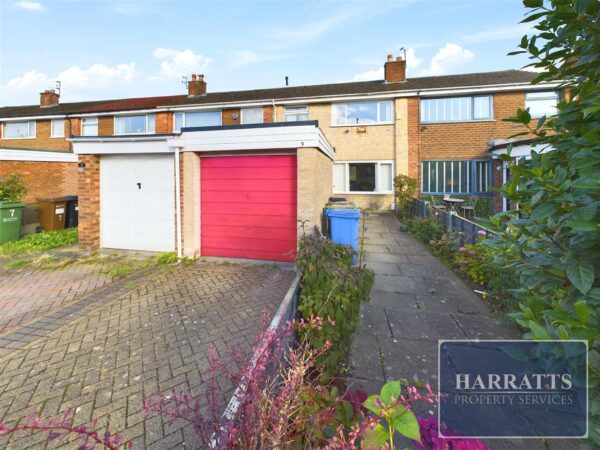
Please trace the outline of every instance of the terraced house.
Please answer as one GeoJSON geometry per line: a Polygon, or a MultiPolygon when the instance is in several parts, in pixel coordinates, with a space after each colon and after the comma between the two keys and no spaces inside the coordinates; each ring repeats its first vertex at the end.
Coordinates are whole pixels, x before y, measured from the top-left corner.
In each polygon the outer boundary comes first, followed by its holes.
{"type": "Polygon", "coordinates": [[[345,197],[362,207],[378,210],[394,209],[393,176],[404,173],[419,180],[421,196],[448,194],[493,198],[490,188],[501,183],[505,175],[501,164],[494,161],[494,150],[519,130],[502,120],[513,115],[519,107],[528,107],[534,116],[552,113],[558,98],[555,84],[530,84],[535,74],[515,70],[406,79],[406,61],[389,55],[385,67],[385,80],[210,93],[203,75],[192,75],[186,95],[61,104],[57,91],[44,91],[39,105],[1,108],[0,173],[23,172],[31,186],[28,202],[45,193],[70,194],[75,188],[80,197],[80,240],[84,246],[158,251],[290,261],[294,254],[298,234],[320,226],[323,206],[332,195],[345,197]]]}

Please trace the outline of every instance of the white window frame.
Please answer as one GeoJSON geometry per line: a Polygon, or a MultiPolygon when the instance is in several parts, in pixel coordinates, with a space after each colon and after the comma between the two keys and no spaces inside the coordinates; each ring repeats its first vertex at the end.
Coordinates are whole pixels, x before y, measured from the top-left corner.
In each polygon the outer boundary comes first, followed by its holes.
{"type": "Polygon", "coordinates": [[[16,140],[35,139],[37,132],[37,126],[36,121],[17,121],[13,122],[7,122],[3,124],[2,135],[2,140],[16,140]],[[6,137],[6,126],[10,124],[15,124],[18,123],[27,123],[28,136],[24,137],[6,137]],[[33,135],[31,132],[33,128],[33,135]]]}
{"type": "Polygon", "coordinates": [[[65,134],[64,135],[65,127],[64,119],[51,119],[50,128],[50,132],[51,138],[64,138],[65,134]],[[62,126],[62,133],[60,134],[54,134],[54,124],[56,123],[59,121],[62,126]]]}
{"type": "Polygon", "coordinates": [[[83,117],[81,120],[81,128],[80,133],[81,131],[81,136],[97,136],[99,132],[99,123],[98,116],[92,116],[90,117],[83,117]],[[87,121],[95,121],[96,130],[96,134],[86,134],[84,133],[85,123],[87,121]]]}
{"type": "Polygon", "coordinates": [[[333,181],[332,184],[332,193],[337,194],[356,195],[360,195],[364,194],[369,195],[388,195],[394,193],[393,182],[395,175],[395,164],[393,160],[353,160],[351,161],[334,161],[332,169],[332,182],[333,180],[333,172],[335,165],[345,165],[345,185],[344,190],[339,191],[337,190],[333,190],[333,181]],[[349,168],[350,164],[376,164],[375,178],[376,190],[374,191],[350,191],[349,185],[350,183],[350,172],[349,168]],[[391,165],[392,175],[392,189],[388,191],[381,190],[380,182],[381,176],[380,177],[381,165],[391,165]]]}
{"type": "MultiPolygon", "coordinates": [[[[493,160],[489,159],[463,159],[461,160],[424,160],[420,162],[420,190],[423,195],[439,195],[446,194],[469,195],[484,195],[493,192],[489,189],[494,187],[494,176],[492,172],[493,168],[493,160]],[[467,162],[466,173],[463,173],[460,164],[458,173],[459,189],[464,179],[467,191],[454,191],[454,171],[451,170],[451,188],[448,192],[437,190],[437,186],[444,186],[444,179],[446,171],[446,163],[458,164],[467,162]],[[431,167],[431,163],[436,163],[435,191],[424,189],[425,173],[424,167],[427,162],[431,167]],[[488,170],[480,172],[478,179],[473,177],[477,177],[477,172],[476,167],[478,163],[484,163],[488,166],[488,170]],[[473,189],[477,184],[481,185],[485,184],[488,188],[487,190],[481,190],[473,189]]],[[[432,181],[428,175],[428,183],[431,187],[432,181]]]]}
{"type": "Polygon", "coordinates": [[[216,109],[214,110],[210,110],[188,111],[175,111],[173,115],[173,132],[178,133],[182,131],[176,129],[176,122],[175,117],[178,113],[182,115],[182,124],[181,128],[186,128],[186,118],[187,114],[204,113],[219,113],[220,122],[218,126],[222,126],[222,109],[216,109]]]}
{"type": "Polygon", "coordinates": [[[365,101],[344,102],[332,103],[330,107],[331,111],[331,127],[360,127],[369,126],[390,125],[394,124],[394,104],[393,100],[387,100],[375,101],[363,100],[365,101]],[[346,113],[345,117],[347,118],[347,106],[356,103],[372,103],[376,104],[377,114],[377,121],[373,123],[368,123],[340,124],[336,123],[337,117],[335,110],[337,106],[345,106],[346,113]],[[389,103],[391,107],[391,121],[381,121],[380,116],[381,110],[379,105],[384,103],[389,103]]]}
{"type": "Polygon", "coordinates": [[[308,120],[308,116],[309,112],[308,109],[308,105],[290,105],[285,107],[284,116],[284,121],[288,123],[288,116],[297,116],[301,114],[305,114],[307,118],[303,120],[308,120]],[[291,111],[288,109],[292,108],[296,110],[295,111],[291,111]]]}
{"type": "Polygon", "coordinates": [[[152,113],[147,114],[136,114],[118,115],[114,116],[113,121],[113,135],[138,135],[155,134],[156,126],[156,114],[152,113]],[[145,131],[136,133],[117,133],[117,123],[118,119],[130,117],[140,117],[145,115],[145,131]],[[149,116],[154,116],[155,127],[153,131],[149,131],[148,127],[149,123],[149,116]]]}
{"type": "Polygon", "coordinates": [[[487,95],[467,95],[444,97],[422,98],[420,99],[419,110],[420,108],[419,119],[421,124],[438,124],[459,123],[482,122],[490,122],[495,120],[494,115],[494,97],[491,93],[487,95]],[[432,121],[428,120],[423,120],[423,103],[427,101],[446,100],[458,99],[459,98],[469,98],[471,103],[471,119],[449,120],[436,120],[432,121]],[[490,118],[480,118],[476,119],[474,118],[475,112],[475,98],[489,97],[490,101],[490,118]]]}
{"type": "Polygon", "coordinates": [[[540,118],[544,116],[548,117],[555,115],[557,111],[556,107],[560,100],[559,93],[556,91],[538,91],[526,93],[525,104],[525,109],[529,108],[530,112],[532,118],[540,118]],[[543,101],[546,100],[556,100],[555,107],[555,114],[549,114],[535,115],[531,113],[531,109],[527,102],[536,101],[543,101]],[[539,96],[536,98],[529,98],[532,94],[535,95],[537,94],[539,96]],[[545,97],[541,96],[546,93],[545,97]]]}
{"type": "Polygon", "coordinates": [[[259,107],[252,107],[242,108],[240,112],[241,118],[240,124],[246,124],[244,120],[245,111],[250,110],[248,109],[256,110],[260,109],[261,111],[261,122],[252,122],[248,124],[263,124],[264,122],[264,110],[262,106],[257,106],[259,107]]]}

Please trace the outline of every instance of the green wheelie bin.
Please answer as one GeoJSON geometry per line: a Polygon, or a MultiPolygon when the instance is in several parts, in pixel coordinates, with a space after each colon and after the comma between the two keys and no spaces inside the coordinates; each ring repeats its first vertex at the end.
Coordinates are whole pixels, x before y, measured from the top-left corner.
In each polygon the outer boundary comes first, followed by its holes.
{"type": "Polygon", "coordinates": [[[22,220],[23,209],[26,205],[16,201],[0,201],[0,243],[18,240],[20,236],[20,231],[22,220]]]}

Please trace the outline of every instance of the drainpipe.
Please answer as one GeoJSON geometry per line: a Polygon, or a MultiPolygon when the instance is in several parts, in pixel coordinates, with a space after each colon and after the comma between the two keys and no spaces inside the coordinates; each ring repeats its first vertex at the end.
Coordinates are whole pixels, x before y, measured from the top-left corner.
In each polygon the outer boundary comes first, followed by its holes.
{"type": "Polygon", "coordinates": [[[182,230],[181,207],[181,197],[180,174],[180,147],[175,147],[175,179],[176,201],[176,215],[177,249],[177,254],[180,259],[183,256],[182,251],[182,230]]]}
{"type": "Polygon", "coordinates": [[[275,100],[273,98],[272,100],[273,118],[273,122],[277,122],[277,116],[275,104],[275,100]]]}

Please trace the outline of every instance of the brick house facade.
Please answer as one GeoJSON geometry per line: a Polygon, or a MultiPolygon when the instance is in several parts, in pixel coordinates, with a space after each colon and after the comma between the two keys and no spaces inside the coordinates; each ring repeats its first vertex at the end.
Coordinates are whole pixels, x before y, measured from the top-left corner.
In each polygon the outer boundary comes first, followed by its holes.
{"type": "MultiPolygon", "coordinates": [[[[327,164],[313,164],[311,170],[302,170],[310,180],[299,180],[298,189],[304,189],[328,179],[327,195],[342,195],[362,207],[378,210],[388,210],[394,207],[393,180],[395,175],[406,174],[418,180],[421,195],[490,195],[490,189],[501,181],[501,175],[492,161],[490,147],[492,142],[508,138],[520,130],[502,120],[514,115],[517,109],[528,106],[528,93],[542,94],[556,91],[556,84],[530,85],[535,74],[519,71],[508,71],[405,79],[405,60],[389,57],[385,65],[386,80],[230,92],[210,93],[203,76],[192,77],[187,95],[60,104],[58,96],[50,98],[50,106],[0,107],[0,150],[7,148],[71,152],[74,144],[68,137],[87,136],[117,137],[124,135],[132,138],[178,134],[182,127],[228,127],[296,121],[316,121],[325,138],[336,149],[332,171],[327,164]],[[17,140],[14,134],[25,133],[25,122],[35,122],[33,136],[17,140]],[[52,129],[60,120],[64,125],[64,137],[52,137],[52,129]]],[[[95,218],[92,210],[98,206],[96,196],[88,189],[96,183],[88,175],[86,155],[79,158],[86,166],[85,170],[44,167],[40,162],[38,173],[55,171],[50,183],[38,183],[66,194],[75,187],[75,175],[79,173],[78,192],[91,198],[88,210],[85,205],[80,215],[95,218]]],[[[181,185],[187,185],[190,176],[199,177],[187,164],[195,159],[184,153],[181,165],[181,185]]],[[[0,162],[0,174],[12,171],[29,174],[32,166],[0,162]]],[[[183,226],[192,231],[196,226],[186,213],[190,200],[184,194],[181,198],[183,226]]],[[[89,226],[90,242],[98,242],[96,226],[89,226]]],[[[49,102],[45,91],[40,104],[49,102]]],[[[89,167],[98,167],[96,160],[91,159],[89,167]]],[[[35,182],[28,181],[36,192],[35,182]]]]}

